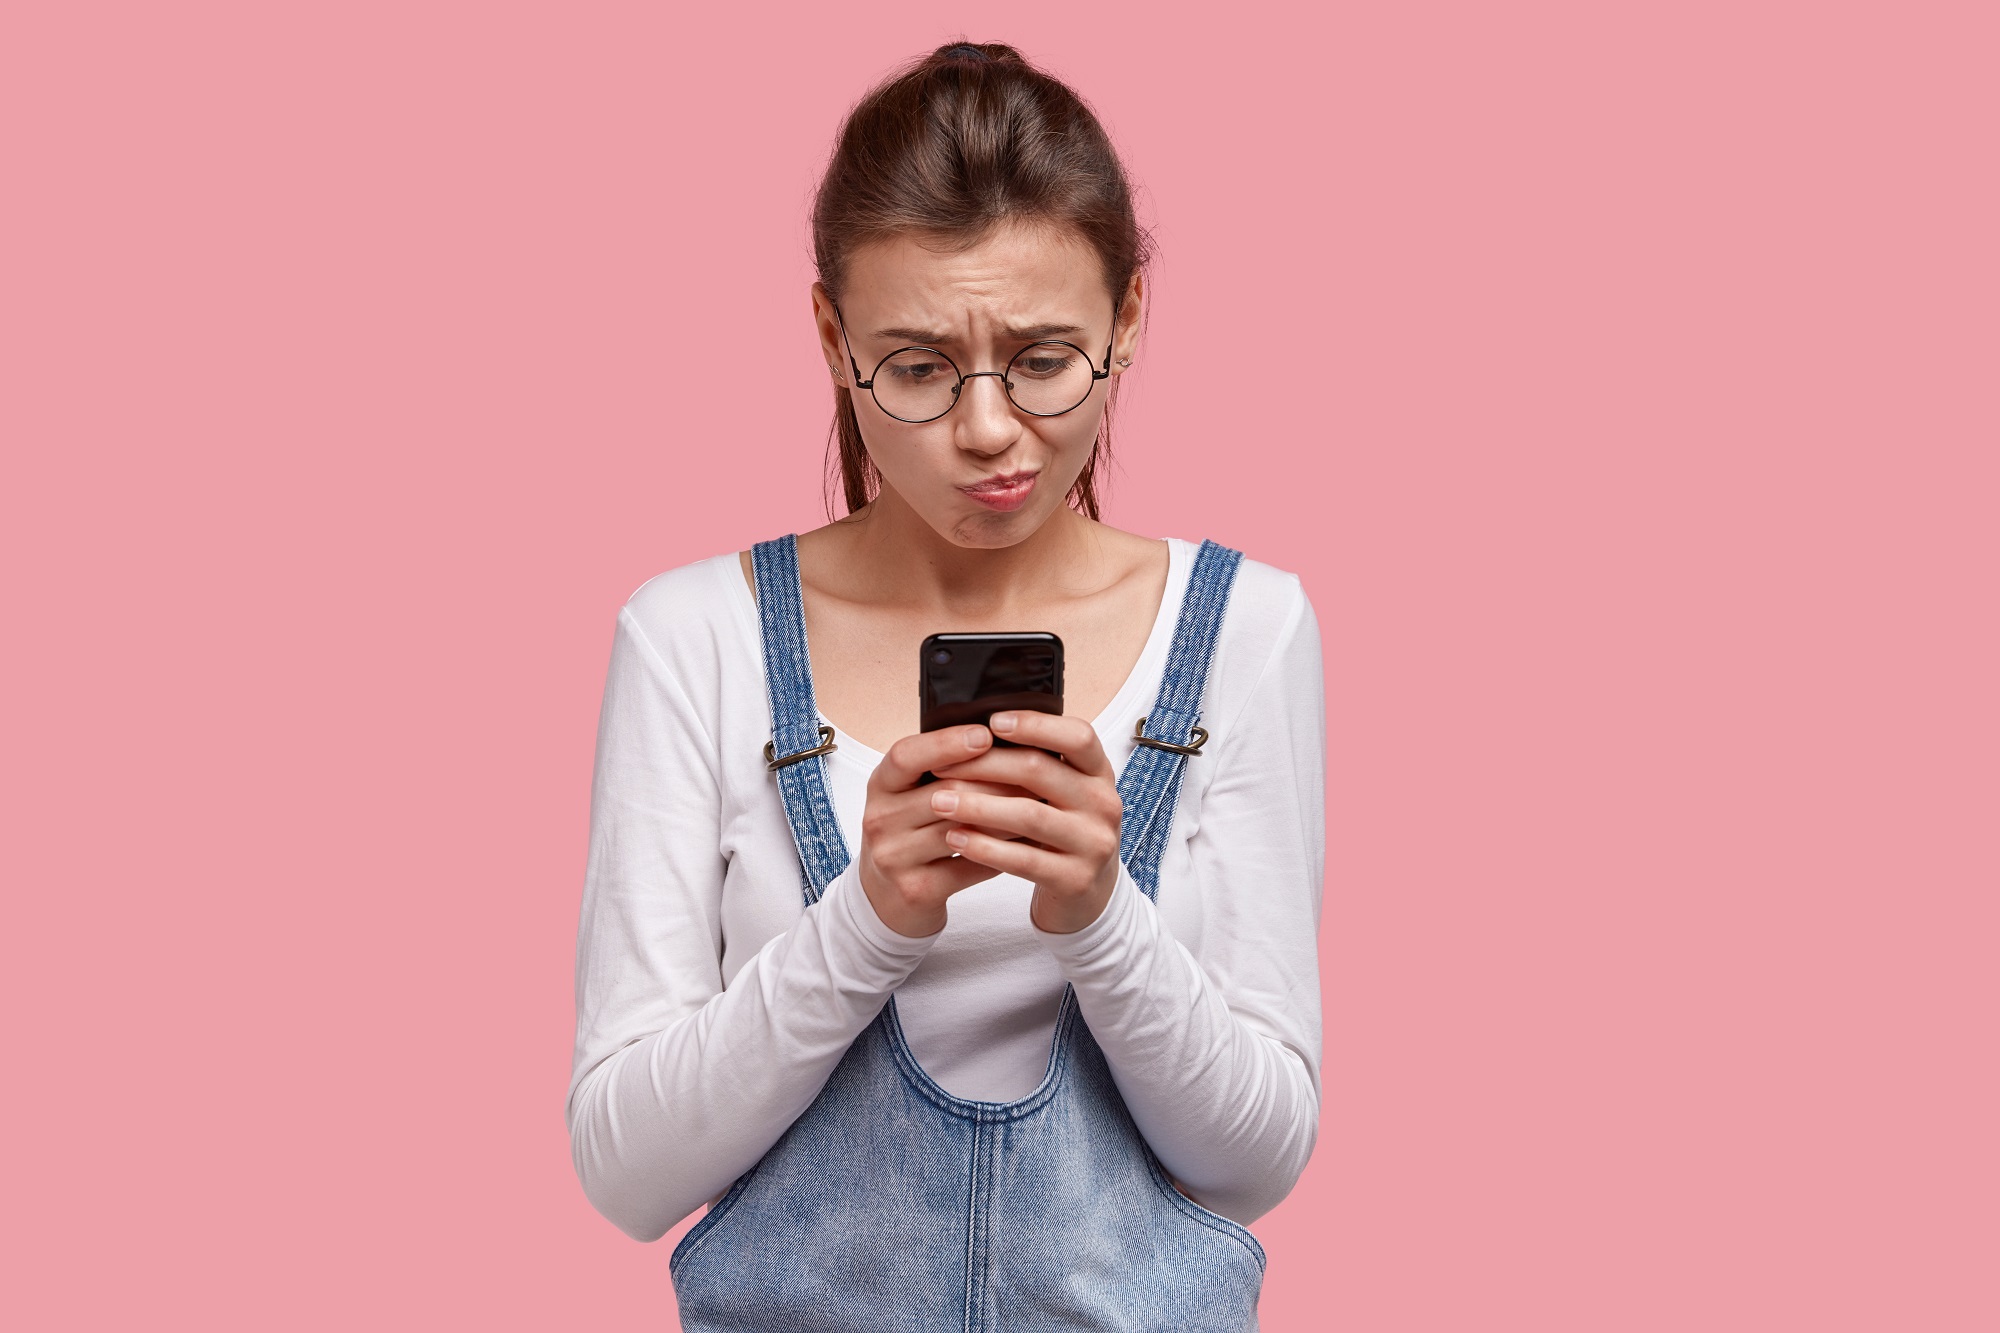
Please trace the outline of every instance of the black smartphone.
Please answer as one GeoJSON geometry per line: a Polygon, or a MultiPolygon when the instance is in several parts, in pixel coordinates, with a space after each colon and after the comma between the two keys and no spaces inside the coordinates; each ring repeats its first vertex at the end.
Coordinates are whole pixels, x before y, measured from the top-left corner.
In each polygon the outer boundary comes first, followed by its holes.
{"type": "MultiPolygon", "coordinates": [[[[925,732],[972,723],[985,723],[995,711],[1030,710],[1060,715],[1063,710],[1063,645],[1053,633],[971,633],[967,634],[933,634],[923,641],[920,652],[920,729],[925,732]]],[[[995,737],[996,745],[1014,744],[995,737]]]]}

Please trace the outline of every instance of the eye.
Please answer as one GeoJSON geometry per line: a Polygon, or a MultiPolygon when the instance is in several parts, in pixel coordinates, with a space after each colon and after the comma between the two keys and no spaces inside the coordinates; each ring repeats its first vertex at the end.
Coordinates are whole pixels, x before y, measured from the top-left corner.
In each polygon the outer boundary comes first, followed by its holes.
{"type": "Polygon", "coordinates": [[[1070,348],[1059,346],[1038,346],[1030,349],[1016,360],[1015,368],[1018,373],[1035,378],[1048,378],[1063,374],[1075,364],[1076,354],[1070,348]]]}
{"type": "Polygon", "coordinates": [[[955,378],[949,363],[932,354],[916,353],[900,353],[891,359],[885,368],[886,373],[896,380],[916,385],[955,378]]]}

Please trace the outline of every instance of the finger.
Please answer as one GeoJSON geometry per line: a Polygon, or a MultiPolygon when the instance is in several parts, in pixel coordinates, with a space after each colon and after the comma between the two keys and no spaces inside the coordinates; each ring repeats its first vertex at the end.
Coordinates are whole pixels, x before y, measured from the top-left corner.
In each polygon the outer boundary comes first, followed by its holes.
{"type": "Polygon", "coordinates": [[[871,792],[864,809],[861,827],[862,842],[880,847],[912,830],[937,821],[938,816],[931,810],[925,788],[913,788],[908,790],[871,792]]]}
{"type": "Polygon", "coordinates": [[[956,855],[955,850],[945,844],[945,826],[937,826],[928,836],[929,847],[917,846],[924,839],[911,838],[902,851],[913,856],[911,864],[899,864],[893,855],[886,861],[863,848],[862,884],[887,923],[904,934],[928,933],[944,923],[939,916],[950,896],[1002,872],[956,855]],[[913,915],[920,929],[908,932],[891,917],[913,915]]]}
{"type": "Polygon", "coordinates": [[[948,896],[995,877],[1004,872],[963,856],[955,854],[932,862],[916,873],[923,878],[926,888],[935,893],[948,896]]]}
{"type": "Polygon", "coordinates": [[[1084,817],[1043,802],[1015,797],[1001,797],[975,793],[945,792],[930,798],[934,812],[981,832],[1021,836],[1063,852],[1080,853],[1089,846],[1090,823],[1084,817]]]}
{"type": "Polygon", "coordinates": [[[946,835],[964,821],[941,814],[932,808],[929,786],[880,798],[864,818],[863,840],[873,864],[895,872],[909,871],[957,856],[957,849],[946,844],[946,835]]]}
{"type": "Polygon", "coordinates": [[[949,836],[958,847],[961,859],[988,866],[998,872],[1012,874],[1036,884],[1060,882],[1065,862],[1072,860],[1060,853],[1039,848],[1029,843],[1008,841],[967,829],[958,829],[949,836]]]}
{"type": "Polygon", "coordinates": [[[963,779],[941,779],[935,783],[902,791],[876,794],[862,815],[862,837],[876,841],[901,837],[903,832],[951,823],[977,823],[973,821],[954,821],[938,812],[937,793],[977,793],[983,797],[1015,797],[1040,804],[1040,799],[1024,787],[1015,787],[1009,783],[969,783],[963,779]]]}
{"type": "Polygon", "coordinates": [[[1036,747],[1062,756],[1073,767],[1089,776],[1112,777],[1113,771],[1092,724],[1079,717],[1023,710],[996,713],[988,720],[991,731],[997,736],[1020,745],[1036,747]]]}
{"type": "MultiPolygon", "coordinates": [[[[944,844],[944,835],[959,822],[941,815],[932,806],[930,793],[944,788],[943,782],[902,792],[873,793],[863,816],[861,832],[864,852],[873,864],[895,874],[908,874],[935,861],[953,858],[956,850],[944,844]]],[[[1003,838],[1014,836],[1004,831],[983,829],[1003,838]]],[[[995,788],[1003,794],[1018,790],[1011,788],[995,788]]]]}
{"type": "Polygon", "coordinates": [[[904,737],[890,747],[870,778],[870,788],[885,792],[903,791],[914,788],[922,774],[986,751],[991,747],[991,733],[983,725],[972,724],[904,737]]]}
{"type": "Polygon", "coordinates": [[[1057,757],[1037,748],[997,748],[947,769],[939,776],[1012,785],[1067,809],[1104,812],[1117,801],[1116,789],[1109,777],[1097,777],[1084,774],[1057,757]]]}
{"type": "Polygon", "coordinates": [[[916,789],[921,792],[928,793],[945,790],[953,790],[982,792],[990,795],[1032,797],[1026,789],[1012,784],[988,782],[961,778],[940,778],[937,783],[916,789]]]}

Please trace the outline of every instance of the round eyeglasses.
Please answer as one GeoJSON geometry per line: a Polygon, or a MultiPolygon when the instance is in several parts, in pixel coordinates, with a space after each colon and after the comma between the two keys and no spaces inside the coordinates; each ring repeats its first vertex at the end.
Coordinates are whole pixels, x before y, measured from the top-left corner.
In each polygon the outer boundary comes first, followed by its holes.
{"type": "MultiPolygon", "coordinates": [[[[983,377],[999,378],[1010,402],[1019,410],[1038,417],[1062,416],[1086,402],[1096,382],[1109,377],[1112,349],[1109,344],[1100,370],[1080,347],[1063,341],[1043,340],[1024,347],[1011,358],[1004,370],[963,373],[949,357],[934,348],[915,346],[901,348],[884,357],[864,380],[850,345],[847,349],[856,387],[868,390],[885,415],[909,424],[920,424],[940,419],[958,403],[967,380],[983,377]]],[[[847,338],[841,319],[843,342],[847,338]]]]}

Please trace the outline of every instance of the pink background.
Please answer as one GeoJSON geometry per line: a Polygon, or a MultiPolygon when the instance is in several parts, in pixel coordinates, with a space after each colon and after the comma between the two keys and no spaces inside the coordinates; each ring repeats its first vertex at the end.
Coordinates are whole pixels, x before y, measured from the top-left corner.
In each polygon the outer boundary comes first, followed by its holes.
{"type": "Polygon", "coordinates": [[[1161,244],[1152,325],[1128,399],[1109,517],[1140,532],[1224,539],[1304,576],[1326,634],[1330,715],[1326,1114],[1318,1155],[1293,1198],[1265,1221],[1270,1330],[1990,1330],[2000,1326],[1996,535],[2000,445],[1994,9],[1986,4],[1404,4],[1191,13],[1084,4],[990,8],[348,4],[19,5],[0,24],[0,417],[6,632],[6,1322],[21,1328],[573,1328],[671,1325],[666,1246],[636,1246],[591,1212],[572,1177],[561,1116],[593,730],[615,608],[653,572],[818,521],[827,394],[808,321],[804,202],[842,110],[881,72],[959,32],[1013,41],[1086,90],[1127,154],[1161,244]]]}

